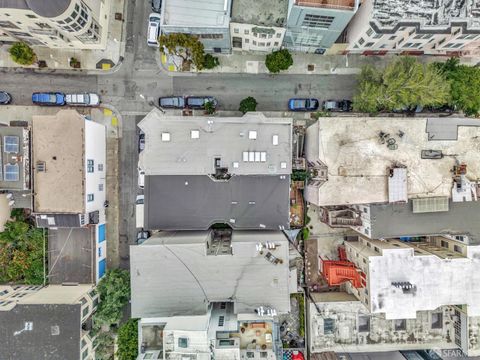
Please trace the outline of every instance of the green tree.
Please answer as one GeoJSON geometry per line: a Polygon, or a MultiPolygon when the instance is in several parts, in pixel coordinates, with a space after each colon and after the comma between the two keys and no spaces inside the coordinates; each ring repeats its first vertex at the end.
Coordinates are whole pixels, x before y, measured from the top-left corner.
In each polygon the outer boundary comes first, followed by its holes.
{"type": "Polygon", "coordinates": [[[219,65],[219,61],[218,57],[215,57],[210,54],[205,54],[203,63],[204,63],[203,67],[206,69],[212,69],[219,65]]]}
{"type": "Polygon", "coordinates": [[[97,290],[100,297],[100,303],[94,317],[96,325],[106,324],[110,325],[119,323],[122,316],[123,307],[127,304],[130,298],[130,279],[128,270],[115,269],[113,270],[108,270],[97,286],[97,290]]]}
{"type": "Polygon", "coordinates": [[[443,74],[450,84],[451,99],[450,104],[463,111],[467,116],[477,115],[480,111],[480,68],[463,65],[459,65],[459,58],[452,58],[443,63],[435,63],[434,66],[443,74]]]}
{"type": "Polygon", "coordinates": [[[42,229],[35,228],[20,217],[18,213],[14,213],[12,217],[18,219],[14,221],[8,221],[5,225],[4,231],[0,233],[0,283],[5,283],[9,282],[27,284],[43,284],[44,280],[44,233],[42,229]]]}
{"type": "Polygon", "coordinates": [[[203,44],[199,41],[197,36],[181,33],[172,33],[170,34],[163,34],[159,37],[160,51],[164,53],[174,54],[182,58],[184,67],[189,67],[192,62],[198,70],[201,70],[204,66],[205,57],[203,44]]]}
{"type": "Polygon", "coordinates": [[[9,52],[12,59],[15,62],[22,65],[32,65],[36,60],[36,55],[32,48],[27,44],[23,42],[16,42],[10,47],[9,52]]]}
{"type": "Polygon", "coordinates": [[[414,109],[417,105],[424,106],[436,106],[444,104],[449,101],[449,85],[442,74],[435,66],[422,64],[415,57],[403,57],[392,62],[382,71],[376,70],[370,66],[363,68],[359,78],[359,84],[357,93],[354,98],[354,110],[362,112],[373,113],[384,110],[391,111],[395,109],[414,109]]]}
{"type": "Polygon", "coordinates": [[[239,111],[240,111],[245,114],[247,112],[251,112],[256,111],[257,102],[255,98],[251,97],[247,97],[241,101],[239,107],[239,111]]]}
{"type": "Polygon", "coordinates": [[[117,355],[120,360],[136,360],[138,353],[138,319],[129,319],[127,322],[121,325],[118,331],[118,337],[117,341],[118,345],[117,355]]]}
{"type": "Polygon", "coordinates": [[[96,347],[95,352],[95,356],[96,360],[114,360],[114,338],[112,332],[100,332],[95,338],[93,346],[96,347]]]}
{"type": "Polygon", "coordinates": [[[215,113],[215,106],[213,102],[211,101],[207,101],[204,106],[205,113],[211,115],[215,113]]]}
{"type": "Polygon", "coordinates": [[[275,51],[267,55],[265,63],[268,70],[272,73],[278,73],[282,70],[287,70],[293,63],[293,59],[290,53],[286,48],[281,50],[275,51]]]}

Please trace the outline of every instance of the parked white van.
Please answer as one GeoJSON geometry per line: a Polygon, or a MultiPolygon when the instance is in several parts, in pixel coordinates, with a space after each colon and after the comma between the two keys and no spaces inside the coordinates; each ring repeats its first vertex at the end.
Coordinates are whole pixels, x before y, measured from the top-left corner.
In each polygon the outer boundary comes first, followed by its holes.
{"type": "Polygon", "coordinates": [[[149,16],[148,26],[147,31],[147,45],[150,46],[155,47],[159,47],[158,38],[160,34],[160,25],[161,19],[160,14],[156,13],[151,13],[149,16]]]}

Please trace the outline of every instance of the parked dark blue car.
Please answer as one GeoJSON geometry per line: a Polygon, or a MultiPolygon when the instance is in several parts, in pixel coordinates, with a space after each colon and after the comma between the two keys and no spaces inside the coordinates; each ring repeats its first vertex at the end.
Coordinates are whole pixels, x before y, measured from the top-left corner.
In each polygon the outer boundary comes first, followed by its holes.
{"type": "Polygon", "coordinates": [[[32,96],[32,101],[33,103],[38,105],[57,106],[61,106],[65,105],[65,94],[57,92],[51,92],[43,93],[39,92],[37,93],[33,93],[32,96]]]}
{"type": "Polygon", "coordinates": [[[318,99],[308,98],[291,98],[288,103],[288,107],[290,111],[314,111],[318,109],[319,107],[319,101],[318,99]]]}

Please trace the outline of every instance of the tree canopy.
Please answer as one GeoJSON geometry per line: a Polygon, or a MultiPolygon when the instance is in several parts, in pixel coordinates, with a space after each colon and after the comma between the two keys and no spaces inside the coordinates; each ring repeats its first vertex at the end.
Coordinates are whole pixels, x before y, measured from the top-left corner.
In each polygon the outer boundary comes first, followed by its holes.
{"type": "Polygon", "coordinates": [[[450,104],[455,106],[467,115],[477,115],[480,111],[480,68],[464,65],[459,65],[459,58],[452,58],[443,63],[435,63],[434,65],[445,77],[450,84],[451,99],[450,104]]]}
{"type": "Polygon", "coordinates": [[[364,67],[358,79],[359,84],[358,91],[354,98],[354,110],[361,112],[375,113],[382,110],[391,111],[395,109],[413,109],[417,106],[438,106],[448,103],[450,98],[449,85],[440,71],[433,65],[425,65],[421,63],[414,57],[402,57],[391,63],[382,71],[369,66],[364,67]]]}
{"type": "Polygon", "coordinates": [[[282,70],[287,70],[293,63],[293,59],[291,53],[286,49],[280,49],[282,50],[275,51],[267,55],[265,63],[268,70],[272,73],[278,73],[282,70]]]}
{"type": "Polygon", "coordinates": [[[29,65],[33,64],[36,60],[36,55],[32,48],[27,44],[23,42],[16,42],[10,47],[9,52],[12,59],[15,62],[22,65],[29,65]]]}
{"type": "Polygon", "coordinates": [[[205,57],[203,45],[196,36],[183,33],[172,33],[170,34],[163,34],[159,37],[160,51],[165,53],[174,54],[182,58],[184,62],[184,65],[193,63],[198,70],[200,70],[204,67],[205,57]]]}
{"type": "Polygon", "coordinates": [[[118,331],[118,336],[117,340],[118,346],[117,355],[119,360],[135,360],[138,355],[138,319],[129,319],[127,322],[121,325],[118,331]]]}
{"type": "Polygon", "coordinates": [[[204,56],[203,67],[206,69],[212,69],[219,65],[220,64],[219,61],[218,57],[215,57],[210,54],[205,54],[204,56]]]}
{"type": "Polygon", "coordinates": [[[107,324],[109,325],[118,323],[121,320],[123,307],[127,304],[130,298],[130,279],[128,271],[120,269],[116,269],[112,270],[108,270],[97,286],[97,290],[100,297],[100,302],[94,318],[97,325],[107,324]]]}
{"type": "Polygon", "coordinates": [[[42,229],[35,228],[20,217],[12,213],[12,217],[17,218],[13,221],[8,221],[5,225],[4,231],[0,233],[0,283],[44,284],[44,234],[42,229]]]}
{"type": "Polygon", "coordinates": [[[251,97],[247,97],[241,101],[239,107],[239,111],[240,111],[245,114],[247,112],[255,111],[256,109],[257,104],[258,104],[255,98],[251,97]]]}

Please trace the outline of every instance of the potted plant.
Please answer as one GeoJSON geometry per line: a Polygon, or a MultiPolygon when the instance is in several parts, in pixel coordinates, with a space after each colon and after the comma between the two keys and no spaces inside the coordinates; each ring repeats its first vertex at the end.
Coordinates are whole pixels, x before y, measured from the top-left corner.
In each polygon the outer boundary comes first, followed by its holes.
{"type": "Polygon", "coordinates": [[[75,68],[79,68],[81,67],[81,63],[80,62],[77,58],[73,57],[70,60],[70,67],[75,68]]]}

